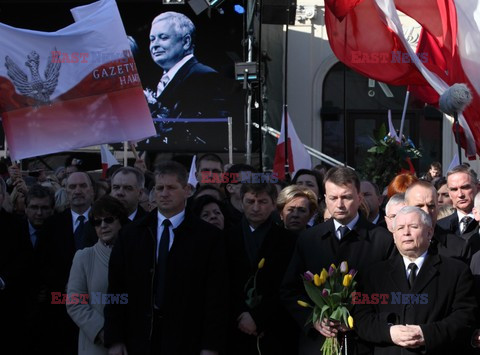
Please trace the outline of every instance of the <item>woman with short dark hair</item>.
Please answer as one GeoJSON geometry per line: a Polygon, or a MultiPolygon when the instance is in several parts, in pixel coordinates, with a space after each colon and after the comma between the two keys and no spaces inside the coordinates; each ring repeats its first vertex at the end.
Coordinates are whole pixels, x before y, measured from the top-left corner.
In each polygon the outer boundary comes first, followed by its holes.
{"type": "Polygon", "coordinates": [[[104,306],[104,299],[114,299],[118,296],[120,302],[128,302],[125,295],[114,295],[115,297],[106,296],[108,287],[108,264],[112,248],[122,226],[128,223],[127,211],[120,201],[106,194],[94,203],[89,213],[89,221],[94,227],[99,241],[93,246],[77,251],[73,260],[67,287],[67,293],[73,302],[67,303],[67,312],[80,329],[79,334],[78,355],[103,355],[108,354],[108,349],[103,346],[104,306]]]}

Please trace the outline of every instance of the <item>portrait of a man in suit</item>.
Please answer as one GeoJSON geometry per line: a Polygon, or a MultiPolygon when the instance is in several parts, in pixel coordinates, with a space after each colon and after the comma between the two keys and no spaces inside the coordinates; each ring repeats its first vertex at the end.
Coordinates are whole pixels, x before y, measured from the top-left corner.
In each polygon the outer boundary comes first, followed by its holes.
{"type": "Polygon", "coordinates": [[[394,223],[394,242],[399,253],[390,259],[374,265],[365,272],[362,293],[367,295],[380,294],[386,295],[384,301],[375,303],[361,302],[355,306],[354,315],[358,335],[373,345],[373,354],[440,354],[465,353],[470,346],[471,337],[476,321],[477,304],[473,292],[473,279],[467,265],[461,261],[440,255],[430,245],[434,232],[431,217],[418,207],[408,206],[403,208],[397,213],[394,223]]]}
{"type": "MultiPolygon", "coordinates": [[[[168,118],[223,118],[228,116],[228,112],[222,78],[216,70],[199,62],[194,54],[196,29],[192,21],[183,14],[175,12],[164,12],[153,19],[149,36],[149,47],[151,58],[162,69],[163,73],[156,88],[144,90],[146,95],[158,133],[164,144],[175,144],[180,137],[175,130],[180,130],[173,123],[159,121],[168,118]]],[[[180,138],[200,144],[205,144],[206,135],[201,132],[193,132],[187,128],[180,138]]]]}

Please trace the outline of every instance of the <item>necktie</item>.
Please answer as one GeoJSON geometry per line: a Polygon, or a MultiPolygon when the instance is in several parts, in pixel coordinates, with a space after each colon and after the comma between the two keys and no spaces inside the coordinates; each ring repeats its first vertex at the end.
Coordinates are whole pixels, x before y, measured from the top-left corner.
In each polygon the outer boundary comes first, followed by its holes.
{"type": "Polygon", "coordinates": [[[343,238],[350,229],[346,226],[340,226],[338,229],[338,230],[340,234],[340,239],[344,239],[343,238]]]}
{"type": "Polygon", "coordinates": [[[170,79],[165,73],[160,80],[157,86],[157,97],[159,97],[167,85],[170,79]]]}
{"type": "Polygon", "coordinates": [[[170,240],[170,232],[169,228],[172,223],[167,219],[165,219],[162,224],[164,228],[161,237],[158,250],[158,255],[156,269],[156,283],[155,302],[155,306],[160,309],[162,308],[164,298],[166,282],[166,271],[170,240]]]}
{"type": "Polygon", "coordinates": [[[83,238],[85,223],[85,216],[81,215],[77,217],[78,225],[74,233],[75,247],[76,251],[83,248],[83,238]]]}
{"type": "Polygon", "coordinates": [[[408,279],[409,284],[410,288],[410,290],[413,286],[416,278],[416,272],[418,268],[416,264],[415,263],[410,263],[408,266],[409,271],[410,269],[410,273],[408,279]]]}
{"type": "Polygon", "coordinates": [[[35,248],[37,242],[37,238],[36,231],[33,231],[33,233],[31,233],[30,238],[33,248],[35,248]]]}
{"type": "Polygon", "coordinates": [[[464,216],[460,221],[460,231],[462,235],[466,230],[468,225],[472,219],[472,218],[468,216],[464,216]]]}

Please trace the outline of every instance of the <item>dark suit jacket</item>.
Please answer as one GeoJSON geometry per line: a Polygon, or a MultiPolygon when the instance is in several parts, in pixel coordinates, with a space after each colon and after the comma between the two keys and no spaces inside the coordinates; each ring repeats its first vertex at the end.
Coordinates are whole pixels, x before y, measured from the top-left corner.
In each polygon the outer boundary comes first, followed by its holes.
{"type": "MultiPolygon", "coordinates": [[[[220,230],[192,215],[186,214],[185,219],[179,227],[174,230],[174,241],[168,256],[167,275],[161,336],[162,354],[199,354],[200,349],[223,350],[226,333],[228,306],[228,296],[226,256],[224,237],[220,230]]],[[[109,294],[128,294],[128,304],[107,304],[105,308],[105,345],[110,346],[116,343],[125,343],[129,354],[149,354],[152,332],[153,316],[154,276],[156,261],[157,210],[154,210],[145,218],[127,225],[121,230],[112,252],[109,265],[109,294]]]]}
{"type": "MultiPolygon", "coordinates": [[[[45,279],[49,292],[65,292],[69,276],[71,265],[76,251],[74,238],[72,217],[70,208],[49,218],[45,223],[45,225],[40,234],[38,241],[38,247],[45,279]]],[[[98,239],[96,235],[95,230],[91,224],[87,222],[84,229],[85,247],[94,245],[98,239]]]]}
{"type": "MultiPolygon", "coordinates": [[[[44,228],[40,231],[38,239],[38,254],[42,288],[48,297],[47,304],[42,307],[44,313],[45,325],[50,330],[48,342],[51,344],[56,341],[57,346],[51,350],[51,354],[76,354],[78,347],[78,328],[67,314],[65,304],[52,304],[52,292],[65,293],[73,258],[76,252],[74,238],[72,217],[70,208],[49,218],[45,221],[44,228]]],[[[85,248],[98,239],[96,235],[95,230],[90,223],[86,223],[84,231],[85,248]]]]}
{"type": "Polygon", "coordinates": [[[15,216],[6,212],[0,208],[0,276],[5,284],[5,288],[0,291],[0,325],[2,342],[6,344],[11,344],[18,350],[20,345],[17,341],[24,329],[24,314],[27,298],[25,292],[25,286],[28,282],[28,277],[30,254],[29,246],[18,234],[18,229],[21,221],[15,216]]]}
{"type": "Polygon", "coordinates": [[[467,227],[466,231],[460,235],[458,216],[457,212],[454,212],[453,214],[437,221],[435,236],[438,240],[440,245],[439,251],[440,255],[450,256],[461,260],[468,264],[469,264],[474,253],[480,250],[480,238],[478,234],[479,227],[476,221],[472,220],[467,227]]]}
{"type": "Polygon", "coordinates": [[[149,213],[146,211],[139,205],[137,209],[137,212],[133,220],[133,221],[137,221],[142,218],[146,216],[149,213]]]}
{"type": "Polygon", "coordinates": [[[297,236],[272,222],[271,226],[264,239],[258,253],[258,259],[254,261],[253,268],[247,254],[245,246],[245,240],[241,223],[227,232],[229,272],[231,280],[231,296],[232,304],[229,345],[229,354],[239,354],[244,355],[257,354],[257,341],[256,337],[244,334],[237,327],[237,317],[244,312],[249,312],[257,325],[257,333],[265,333],[260,342],[261,354],[289,354],[296,350],[296,328],[293,321],[280,301],[279,292],[282,280],[291,258],[297,236]],[[256,290],[262,298],[258,306],[251,309],[246,303],[247,296],[245,286],[250,277],[254,275],[258,268],[258,262],[265,257],[264,267],[258,271],[256,282],[256,290]]]}
{"type": "Polygon", "coordinates": [[[449,233],[455,234],[460,237],[464,238],[464,236],[473,231],[478,226],[478,222],[474,220],[469,223],[466,230],[463,235],[460,233],[458,215],[456,210],[454,213],[448,216],[437,221],[437,225],[449,233]]]}
{"type": "MultiPolygon", "coordinates": [[[[225,84],[225,80],[213,69],[199,62],[196,58],[192,56],[179,70],[171,80],[157,99],[157,103],[149,105],[153,118],[224,118],[229,116],[229,104],[226,98],[229,90],[225,84]]],[[[204,143],[211,135],[212,124],[204,123],[196,125],[190,125],[161,122],[155,122],[155,126],[159,135],[163,137],[162,142],[167,144],[204,143]]]]}
{"type": "Polygon", "coordinates": [[[293,256],[284,279],[281,290],[281,297],[287,308],[303,331],[300,340],[300,354],[317,354],[322,345],[324,339],[311,325],[305,326],[312,310],[298,306],[297,300],[310,301],[306,294],[301,277],[306,271],[319,274],[323,268],[328,269],[333,262],[336,266],[346,259],[350,268],[358,269],[357,280],[360,284],[364,270],[370,265],[389,258],[393,249],[393,239],[390,233],[381,227],[377,227],[369,222],[361,215],[353,230],[347,233],[340,242],[335,235],[333,219],[308,229],[299,236],[293,256]]]}
{"type": "Polygon", "coordinates": [[[391,295],[387,303],[356,305],[354,313],[357,332],[361,337],[375,345],[374,354],[407,354],[422,353],[439,355],[444,354],[464,354],[470,345],[470,339],[475,321],[477,305],[473,292],[473,285],[472,276],[467,266],[460,261],[438,255],[433,252],[428,254],[422,267],[417,276],[413,289],[409,289],[406,277],[405,265],[400,254],[390,260],[382,262],[372,267],[366,272],[363,292],[367,294],[378,293],[391,295]],[[409,324],[421,326],[426,345],[417,349],[404,349],[393,344],[390,335],[389,324],[409,324]],[[404,294],[424,294],[423,299],[428,301],[424,304],[394,301],[391,293],[400,292],[404,294]]]}
{"type": "Polygon", "coordinates": [[[158,98],[162,108],[168,109],[168,115],[164,117],[175,118],[183,117],[187,118],[204,117],[226,117],[222,111],[226,111],[225,102],[225,92],[222,92],[221,79],[215,70],[201,63],[194,56],[184,64],[170,81],[158,98]]]}

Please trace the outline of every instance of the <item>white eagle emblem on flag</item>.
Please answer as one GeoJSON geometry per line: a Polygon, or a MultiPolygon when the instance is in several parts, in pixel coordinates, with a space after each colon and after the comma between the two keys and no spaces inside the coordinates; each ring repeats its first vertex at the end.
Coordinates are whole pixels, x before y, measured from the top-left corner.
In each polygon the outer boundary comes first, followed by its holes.
{"type": "Polygon", "coordinates": [[[58,83],[59,73],[61,65],[60,61],[53,61],[51,55],[49,56],[47,66],[44,73],[45,80],[44,81],[40,75],[39,70],[40,56],[36,51],[32,51],[27,57],[25,64],[30,69],[31,75],[31,81],[29,81],[27,74],[8,56],[5,57],[5,65],[9,77],[13,82],[17,90],[22,94],[37,100],[38,105],[50,104],[50,97],[54,91],[58,83]]]}

